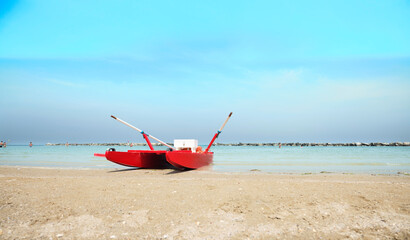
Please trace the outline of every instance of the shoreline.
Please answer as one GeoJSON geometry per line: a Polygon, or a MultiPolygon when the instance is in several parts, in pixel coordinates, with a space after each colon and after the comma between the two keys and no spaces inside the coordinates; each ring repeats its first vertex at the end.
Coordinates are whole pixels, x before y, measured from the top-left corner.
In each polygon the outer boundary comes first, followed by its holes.
{"type": "Polygon", "coordinates": [[[410,172],[401,172],[401,171],[394,173],[376,173],[354,172],[336,172],[326,171],[314,172],[310,171],[291,172],[269,171],[262,169],[255,168],[244,171],[238,171],[214,170],[207,167],[203,169],[187,170],[165,169],[149,169],[129,167],[122,166],[114,167],[62,167],[44,166],[12,165],[0,165],[0,169],[3,168],[20,169],[24,169],[65,170],[69,171],[70,170],[77,171],[75,170],[84,171],[132,171],[136,170],[159,171],[186,172],[194,171],[199,172],[206,174],[224,174],[253,175],[257,174],[264,175],[281,175],[298,176],[313,175],[340,175],[373,176],[401,176],[406,177],[410,176],[410,172]]]}
{"type": "Polygon", "coordinates": [[[225,173],[206,171],[194,171],[176,172],[170,169],[160,170],[95,169],[86,171],[77,169],[48,169],[28,167],[0,167],[0,239],[149,239],[248,239],[319,238],[331,239],[352,238],[385,238],[408,239],[410,235],[410,178],[406,176],[393,176],[362,174],[273,174],[261,172],[225,173]]]}

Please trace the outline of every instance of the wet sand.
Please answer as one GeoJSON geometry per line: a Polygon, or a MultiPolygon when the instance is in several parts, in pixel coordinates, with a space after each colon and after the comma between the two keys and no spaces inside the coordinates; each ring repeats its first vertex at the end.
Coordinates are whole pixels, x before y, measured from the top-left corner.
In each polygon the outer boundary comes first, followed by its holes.
{"type": "Polygon", "coordinates": [[[178,172],[171,170],[138,170],[124,171],[102,170],[71,170],[9,167],[0,167],[0,239],[315,239],[319,238],[330,239],[376,239],[410,239],[410,176],[389,176],[326,174],[301,175],[295,174],[273,174],[257,172],[241,173],[217,173],[209,171],[198,171],[178,172]]]}

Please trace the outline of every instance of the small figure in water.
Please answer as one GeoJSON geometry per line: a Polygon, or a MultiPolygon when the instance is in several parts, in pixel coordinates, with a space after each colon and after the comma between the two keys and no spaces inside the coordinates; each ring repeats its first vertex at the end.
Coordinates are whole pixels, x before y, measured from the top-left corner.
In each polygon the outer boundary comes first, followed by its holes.
{"type": "Polygon", "coordinates": [[[282,144],[280,142],[279,144],[279,148],[281,148],[282,144]]]}
{"type": "Polygon", "coordinates": [[[133,143],[130,143],[130,147],[133,147],[133,143]]]}
{"type": "Polygon", "coordinates": [[[3,147],[4,144],[2,140],[0,143],[0,147],[3,147]]]}
{"type": "Polygon", "coordinates": [[[32,147],[33,145],[31,141],[29,144],[29,147],[32,147]]]}
{"type": "Polygon", "coordinates": [[[69,145],[67,141],[65,145],[67,148],[69,145]]]}

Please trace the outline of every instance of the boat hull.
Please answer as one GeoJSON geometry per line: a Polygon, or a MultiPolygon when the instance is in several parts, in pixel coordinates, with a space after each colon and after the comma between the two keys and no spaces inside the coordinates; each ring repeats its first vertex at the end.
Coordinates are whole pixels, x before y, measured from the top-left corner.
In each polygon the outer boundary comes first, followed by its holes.
{"type": "Polygon", "coordinates": [[[181,169],[197,169],[212,164],[213,160],[213,152],[201,153],[194,153],[190,151],[160,151],[138,150],[129,150],[126,152],[118,152],[111,148],[103,154],[95,153],[94,156],[100,157],[104,157],[108,160],[114,163],[125,166],[130,167],[134,167],[152,169],[172,169],[176,168],[181,169]]]}
{"type": "Polygon", "coordinates": [[[176,167],[180,169],[197,169],[212,164],[213,160],[213,152],[201,153],[194,153],[190,151],[167,151],[166,154],[166,160],[171,164],[176,167]]]}
{"type": "Polygon", "coordinates": [[[130,150],[126,152],[120,152],[107,150],[105,154],[106,159],[117,164],[129,167],[133,167],[153,169],[158,169],[173,168],[166,160],[166,151],[156,151],[134,150],[130,150]]]}

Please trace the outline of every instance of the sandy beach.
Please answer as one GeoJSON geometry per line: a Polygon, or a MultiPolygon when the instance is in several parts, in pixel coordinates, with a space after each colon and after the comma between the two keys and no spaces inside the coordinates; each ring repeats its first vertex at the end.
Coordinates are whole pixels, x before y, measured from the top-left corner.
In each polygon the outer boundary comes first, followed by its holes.
{"type": "Polygon", "coordinates": [[[291,174],[282,175],[257,172],[241,173],[218,173],[210,171],[196,171],[178,172],[171,170],[76,170],[6,167],[0,167],[0,239],[316,239],[320,238],[327,239],[410,239],[410,176],[359,175],[343,174],[313,174],[309,175],[291,174]]]}

